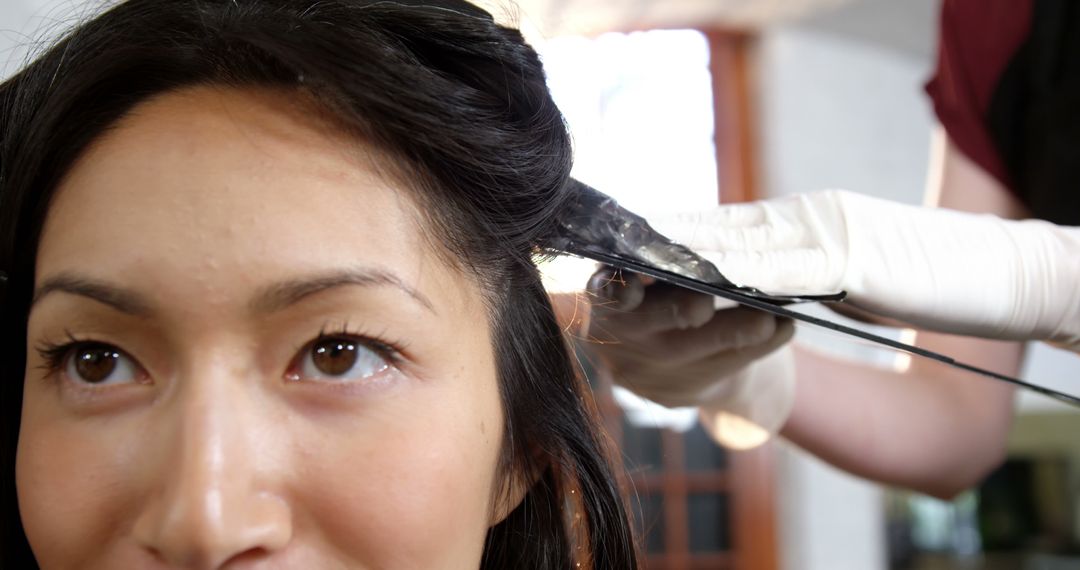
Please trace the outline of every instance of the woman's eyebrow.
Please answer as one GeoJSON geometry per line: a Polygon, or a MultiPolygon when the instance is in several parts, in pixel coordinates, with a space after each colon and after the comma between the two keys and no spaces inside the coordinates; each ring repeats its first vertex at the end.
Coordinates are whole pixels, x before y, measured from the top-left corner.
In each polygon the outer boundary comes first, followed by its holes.
{"type": "Polygon", "coordinates": [[[332,288],[350,285],[367,286],[389,286],[403,291],[432,313],[437,313],[431,301],[421,293],[407,284],[397,275],[381,269],[364,267],[343,269],[328,273],[280,282],[265,288],[255,296],[250,305],[254,313],[270,313],[280,311],[310,296],[332,288]]]}
{"type": "MultiPolygon", "coordinates": [[[[367,286],[390,286],[403,291],[432,313],[437,313],[429,298],[411,287],[396,275],[387,271],[374,268],[349,268],[302,278],[286,280],[265,287],[250,301],[250,308],[257,313],[270,313],[280,311],[310,296],[329,289],[350,285],[367,286]]],[[[139,317],[150,317],[153,313],[153,303],[144,295],[136,291],[103,281],[69,272],[64,272],[48,278],[35,290],[31,304],[31,308],[50,293],[61,292],[91,299],[126,314],[139,317]]]]}
{"type": "Polygon", "coordinates": [[[152,313],[152,303],[144,296],[137,292],[91,278],[65,272],[56,275],[45,280],[34,292],[31,304],[31,308],[48,295],[55,292],[62,292],[91,299],[111,307],[122,313],[139,317],[149,317],[152,313]]]}

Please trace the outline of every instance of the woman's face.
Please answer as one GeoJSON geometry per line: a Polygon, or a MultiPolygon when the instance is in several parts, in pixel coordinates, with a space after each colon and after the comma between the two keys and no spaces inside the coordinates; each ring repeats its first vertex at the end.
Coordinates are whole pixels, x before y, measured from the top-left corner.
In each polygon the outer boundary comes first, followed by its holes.
{"type": "Polygon", "coordinates": [[[50,208],[37,257],[36,293],[29,320],[27,366],[17,466],[18,503],[30,543],[43,568],[477,568],[487,528],[505,516],[497,467],[503,424],[491,341],[479,289],[473,280],[446,265],[421,234],[413,201],[359,157],[365,154],[356,141],[317,127],[310,108],[285,95],[201,87],[165,95],[143,104],[87,150],[65,179],[50,208]]]}

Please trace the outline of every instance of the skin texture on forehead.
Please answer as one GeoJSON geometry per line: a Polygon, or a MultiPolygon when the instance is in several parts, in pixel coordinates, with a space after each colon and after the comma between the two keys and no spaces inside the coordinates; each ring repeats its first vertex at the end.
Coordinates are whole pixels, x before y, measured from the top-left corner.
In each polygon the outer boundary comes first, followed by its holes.
{"type": "Polygon", "coordinates": [[[414,200],[365,160],[362,143],[319,126],[299,97],[266,91],[198,87],[157,97],[142,104],[88,149],[67,175],[51,206],[38,250],[36,287],[59,277],[106,286],[139,299],[143,310],[133,315],[64,288],[40,296],[30,313],[24,402],[16,471],[20,511],[31,545],[43,568],[477,568],[486,531],[506,514],[498,468],[503,422],[492,345],[480,289],[467,275],[446,265],[423,237],[414,200]],[[399,349],[400,357],[368,379],[344,381],[288,380],[289,367],[321,332],[374,337],[399,349]],[[69,337],[115,345],[146,371],[146,382],[87,387],[45,370],[40,344],[67,342],[69,337]],[[307,291],[273,307],[256,302],[274,291],[307,291]]]}

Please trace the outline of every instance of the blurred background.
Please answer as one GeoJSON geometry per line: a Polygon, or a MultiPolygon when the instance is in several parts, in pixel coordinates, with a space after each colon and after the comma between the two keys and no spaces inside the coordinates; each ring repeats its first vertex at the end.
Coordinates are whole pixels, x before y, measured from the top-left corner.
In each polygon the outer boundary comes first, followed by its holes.
{"type": "MultiPolygon", "coordinates": [[[[575,175],[647,217],[673,211],[826,188],[842,188],[909,203],[920,203],[937,166],[931,163],[934,117],[923,88],[935,66],[939,0],[495,0],[480,2],[503,20],[520,26],[542,54],[552,90],[572,129],[576,150],[575,175]]],[[[651,569],[813,570],[1032,569],[1080,568],[1080,437],[1080,417],[1074,409],[1028,394],[1020,394],[1007,462],[980,485],[948,503],[848,477],[780,440],[750,452],[723,452],[696,426],[692,410],[664,410],[614,388],[600,371],[589,371],[610,430],[623,448],[651,569]]],[[[104,3],[84,0],[0,0],[0,74],[11,74],[39,44],[104,3]]],[[[1023,378],[1072,393],[1080,392],[1080,358],[1039,344],[1030,351],[1023,378]]],[[[902,367],[906,357],[812,329],[799,328],[798,342],[843,357],[902,367]]],[[[593,265],[566,259],[545,267],[552,288],[581,289],[593,265]]],[[[897,339],[904,332],[858,325],[897,339]]]]}

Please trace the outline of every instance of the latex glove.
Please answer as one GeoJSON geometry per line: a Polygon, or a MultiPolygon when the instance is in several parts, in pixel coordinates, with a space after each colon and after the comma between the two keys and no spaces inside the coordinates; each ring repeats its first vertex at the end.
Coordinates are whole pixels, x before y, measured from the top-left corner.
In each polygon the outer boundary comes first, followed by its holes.
{"type": "Polygon", "coordinates": [[[661,232],[703,254],[734,282],[778,294],[821,294],[847,290],[851,304],[879,315],[896,318],[920,327],[958,334],[1015,340],[1046,340],[1080,351],[1080,228],[1061,227],[1039,220],[1009,221],[992,216],[904,205],[845,191],[825,191],[753,203],[731,205],[659,220],[654,224],[661,232]]]}
{"type": "Polygon", "coordinates": [[[643,397],[668,407],[701,406],[703,419],[717,441],[732,447],[748,447],[765,441],[784,424],[794,402],[794,369],[775,365],[784,359],[759,360],[783,346],[794,334],[791,321],[748,308],[715,309],[713,297],[631,274],[603,269],[589,281],[593,299],[587,334],[589,350],[604,361],[616,382],[643,397]]]}

